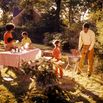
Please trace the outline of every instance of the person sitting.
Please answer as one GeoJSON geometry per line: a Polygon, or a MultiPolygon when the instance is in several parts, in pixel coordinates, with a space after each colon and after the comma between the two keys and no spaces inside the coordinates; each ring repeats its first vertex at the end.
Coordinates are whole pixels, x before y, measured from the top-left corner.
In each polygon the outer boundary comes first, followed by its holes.
{"type": "Polygon", "coordinates": [[[7,51],[11,51],[12,49],[16,48],[14,45],[14,39],[12,38],[8,38],[7,41],[8,42],[5,46],[5,50],[7,51]]]}
{"type": "Polygon", "coordinates": [[[28,44],[28,46],[30,46],[32,42],[31,43],[31,39],[28,37],[28,33],[24,31],[23,33],[22,31],[22,37],[23,37],[21,41],[22,46],[26,46],[24,45],[28,44]]]}
{"type": "MultiPolygon", "coordinates": [[[[61,52],[60,47],[61,45],[59,40],[57,40],[54,42],[54,46],[55,46],[52,52],[52,55],[55,60],[56,58],[56,62],[59,62],[60,61],[62,56],[61,57],[61,52]]],[[[60,76],[62,79],[63,75],[63,70],[60,64],[58,63],[57,63],[55,72],[57,77],[58,75],[58,69],[60,72],[60,76]]]]}
{"type": "Polygon", "coordinates": [[[6,28],[6,32],[4,33],[4,37],[3,37],[5,45],[9,43],[8,41],[8,37],[9,38],[13,39],[12,32],[15,27],[14,24],[10,23],[8,23],[5,28],[6,28]]]}

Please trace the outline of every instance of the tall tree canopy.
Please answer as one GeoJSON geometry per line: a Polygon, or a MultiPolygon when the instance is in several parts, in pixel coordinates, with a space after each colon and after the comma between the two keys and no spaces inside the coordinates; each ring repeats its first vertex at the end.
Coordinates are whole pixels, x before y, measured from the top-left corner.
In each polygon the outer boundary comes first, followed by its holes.
{"type": "Polygon", "coordinates": [[[0,0],[1,4],[0,2],[0,7],[3,11],[3,15],[2,19],[3,23],[4,24],[10,21],[11,19],[12,21],[12,17],[16,15],[19,11],[18,11],[15,13],[13,13],[15,8],[19,8],[19,10],[21,10],[25,8],[27,11],[26,13],[30,15],[32,15],[33,14],[28,11],[29,10],[31,9],[29,8],[35,8],[41,12],[41,14],[48,16],[49,17],[47,17],[42,20],[48,21],[47,25],[48,23],[50,26],[51,22],[53,26],[54,24],[54,28],[58,31],[59,31],[60,25],[63,24],[63,25],[71,27],[72,24],[75,23],[82,22],[86,20],[87,19],[86,16],[89,16],[85,14],[96,12],[94,11],[98,10],[102,10],[103,6],[103,1],[101,0],[0,0]]]}

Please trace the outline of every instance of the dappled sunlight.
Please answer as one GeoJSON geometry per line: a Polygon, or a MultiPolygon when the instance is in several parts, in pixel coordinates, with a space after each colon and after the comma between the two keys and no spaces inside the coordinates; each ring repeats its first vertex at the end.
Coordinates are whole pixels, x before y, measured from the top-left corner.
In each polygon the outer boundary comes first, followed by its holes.
{"type": "Polygon", "coordinates": [[[7,89],[4,85],[0,85],[0,102],[3,103],[7,102],[14,103],[14,102],[17,103],[15,97],[8,89],[8,87],[7,89]]]}
{"type": "MultiPolygon", "coordinates": [[[[64,75],[63,78],[58,78],[58,86],[64,91],[65,95],[67,95],[68,100],[70,100],[73,102],[71,103],[78,102],[95,103],[101,103],[103,100],[103,83],[102,79],[103,79],[101,75],[99,73],[98,76],[95,72],[90,76],[92,77],[88,77],[86,71],[83,71],[82,74],[77,75],[73,67],[69,68],[69,66],[66,70],[62,70],[64,71],[64,75]]],[[[15,70],[11,69],[10,68],[6,74],[6,72],[7,68],[3,68],[5,69],[1,69],[1,75],[4,77],[12,77],[13,79],[13,81],[8,81],[2,78],[3,79],[1,83],[0,88],[1,92],[3,92],[5,96],[6,97],[10,96],[10,100],[12,101],[12,97],[14,101],[18,100],[17,101],[21,100],[20,97],[21,96],[26,93],[28,94],[29,95],[33,95],[27,93],[31,92],[37,92],[38,88],[41,88],[37,86],[39,82],[37,84],[36,79],[36,78],[34,75],[31,79],[30,75],[26,75],[21,73],[17,73],[15,70]],[[4,89],[5,87],[5,93],[4,91],[3,87],[4,89]]],[[[3,96],[2,98],[4,98],[3,96]]]]}
{"type": "MultiPolygon", "coordinates": [[[[86,73],[82,73],[81,75],[77,75],[73,70],[67,70],[63,72],[65,73],[64,74],[67,76],[72,78],[84,88],[92,92],[94,94],[99,96],[97,97],[101,97],[99,98],[103,99],[103,78],[100,77],[100,75],[92,74],[91,78],[90,76],[89,78],[86,73]]],[[[91,97],[92,99],[92,94],[91,97]]],[[[68,80],[67,82],[69,82],[68,80]]]]}
{"type": "Polygon", "coordinates": [[[0,61],[0,103],[103,103],[103,0],[0,0],[0,61]],[[25,43],[23,45],[23,38],[25,43]],[[81,66],[84,65],[84,67],[81,66]]]}

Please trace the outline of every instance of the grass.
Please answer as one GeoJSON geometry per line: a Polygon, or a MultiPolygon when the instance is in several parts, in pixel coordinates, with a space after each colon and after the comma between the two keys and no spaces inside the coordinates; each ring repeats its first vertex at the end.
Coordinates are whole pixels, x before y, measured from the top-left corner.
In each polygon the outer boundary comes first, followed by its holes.
{"type": "MultiPolygon", "coordinates": [[[[103,103],[103,73],[99,72],[96,72],[96,68],[93,74],[89,79],[87,76],[86,70],[87,68],[86,66],[83,70],[83,73],[81,75],[77,75],[73,69],[74,68],[69,68],[66,70],[64,70],[64,75],[63,79],[59,79],[59,86],[64,90],[65,90],[69,98],[72,102],[73,103],[103,103]]],[[[35,83],[35,79],[33,79],[28,76],[27,76],[20,74],[16,74],[14,71],[10,70],[6,74],[5,72],[7,68],[2,68],[1,66],[0,86],[0,103],[20,103],[21,99],[24,95],[26,95],[32,90],[38,91],[37,90],[35,83]],[[8,77],[12,77],[13,79],[14,80],[9,82],[4,80],[3,77],[6,77],[4,76],[8,77]]],[[[52,48],[50,47],[38,44],[34,44],[35,47],[38,47],[44,50],[47,49],[51,50],[52,48]]],[[[26,101],[22,103],[30,103],[26,101]]]]}

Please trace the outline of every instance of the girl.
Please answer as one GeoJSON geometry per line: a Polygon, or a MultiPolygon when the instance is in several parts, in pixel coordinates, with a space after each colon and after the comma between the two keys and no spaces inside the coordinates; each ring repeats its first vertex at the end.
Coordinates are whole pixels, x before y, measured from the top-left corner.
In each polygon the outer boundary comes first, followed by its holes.
{"type": "MultiPolygon", "coordinates": [[[[61,47],[60,40],[59,42],[58,40],[54,42],[54,46],[55,46],[52,53],[53,59],[54,57],[57,61],[56,62],[58,62],[60,59],[61,61],[61,54],[60,45],[61,47]]],[[[63,71],[61,65],[59,63],[56,63],[56,69],[55,72],[57,77],[58,75],[58,71],[60,71],[60,76],[62,79],[63,75],[63,71]]]]}
{"type": "Polygon", "coordinates": [[[28,33],[27,32],[23,32],[22,35],[23,39],[22,37],[21,43],[24,47],[27,43],[29,47],[31,43],[32,43],[30,38],[28,37],[28,33]]]}

